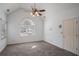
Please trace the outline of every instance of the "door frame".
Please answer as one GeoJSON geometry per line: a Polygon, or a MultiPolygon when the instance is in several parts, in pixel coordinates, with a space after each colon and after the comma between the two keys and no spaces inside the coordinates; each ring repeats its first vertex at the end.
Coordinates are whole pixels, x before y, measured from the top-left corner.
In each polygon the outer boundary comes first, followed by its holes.
{"type": "MultiPolygon", "coordinates": [[[[70,18],[63,20],[63,49],[67,50],[64,48],[65,43],[64,45],[65,38],[64,33],[64,22],[70,20],[74,20],[74,18],[70,18]]],[[[74,31],[73,30],[73,32],[74,32],[74,31]]],[[[73,41],[73,43],[74,43],[74,42],[73,41]]],[[[74,47],[74,44],[73,45],[74,47]]]]}

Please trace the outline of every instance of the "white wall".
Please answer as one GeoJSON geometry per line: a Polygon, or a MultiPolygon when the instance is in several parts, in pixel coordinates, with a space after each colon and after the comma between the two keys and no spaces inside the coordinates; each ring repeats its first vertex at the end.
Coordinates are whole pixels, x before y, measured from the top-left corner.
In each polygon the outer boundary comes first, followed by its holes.
{"type": "Polygon", "coordinates": [[[34,17],[30,16],[30,13],[25,11],[23,11],[25,10],[21,8],[19,9],[18,9],[9,15],[8,15],[7,19],[8,17],[8,44],[22,43],[25,42],[38,41],[43,40],[43,18],[41,17],[34,17]],[[28,18],[26,17],[30,17],[30,18],[36,25],[35,26],[36,30],[35,31],[35,35],[31,36],[21,37],[20,34],[20,24],[23,19],[24,18],[28,18]]]}
{"type": "MultiPolygon", "coordinates": [[[[7,43],[7,41],[6,38],[7,40],[6,36],[3,40],[0,35],[0,53],[1,51],[2,53],[2,50],[6,47],[7,43]]],[[[0,10],[0,17],[4,23],[6,20],[6,16],[4,12],[2,11],[2,7],[0,10]]],[[[0,28],[1,30],[2,28],[1,23],[3,22],[0,22],[0,28]]],[[[0,30],[0,34],[1,34],[2,31],[0,30]]],[[[5,33],[5,35],[6,35],[6,34],[5,33]]]]}
{"type": "Polygon", "coordinates": [[[45,41],[46,41],[57,46],[61,48],[63,48],[63,37],[61,33],[63,29],[64,28],[60,29],[59,30],[59,25],[62,24],[63,26],[63,20],[77,16],[79,16],[79,6],[78,8],[79,4],[78,6],[75,5],[77,7],[73,7],[74,6],[72,3],[72,7],[73,8],[69,7],[71,5],[67,4],[47,4],[45,8],[46,8],[46,14],[45,27],[45,41]]]}

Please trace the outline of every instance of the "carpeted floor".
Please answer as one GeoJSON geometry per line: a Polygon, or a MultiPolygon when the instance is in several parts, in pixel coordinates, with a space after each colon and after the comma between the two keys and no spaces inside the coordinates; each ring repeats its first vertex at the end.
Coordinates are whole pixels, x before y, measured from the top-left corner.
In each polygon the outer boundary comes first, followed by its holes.
{"type": "Polygon", "coordinates": [[[38,41],[40,42],[33,42],[20,44],[8,45],[0,55],[1,56],[74,56],[76,55],[72,53],[65,50],[59,48],[55,46],[43,41],[38,41]]]}

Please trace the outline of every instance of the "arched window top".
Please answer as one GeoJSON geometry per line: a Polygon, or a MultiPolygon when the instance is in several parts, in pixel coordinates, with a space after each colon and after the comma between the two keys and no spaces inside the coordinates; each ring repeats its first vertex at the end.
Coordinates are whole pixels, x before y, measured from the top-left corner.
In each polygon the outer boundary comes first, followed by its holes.
{"type": "Polygon", "coordinates": [[[24,25],[31,25],[31,23],[30,22],[26,20],[24,23],[24,25]]]}
{"type": "Polygon", "coordinates": [[[35,25],[33,21],[31,19],[27,19],[27,18],[23,20],[22,25],[27,25],[32,26],[30,25],[35,25]]]}
{"type": "Polygon", "coordinates": [[[34,33],[35,29],[35,24],[33,20],[26,18],[22,20],[21,25],[21,30],[20,35],[23,36],[33,35],[35,32],[34,33]]]}

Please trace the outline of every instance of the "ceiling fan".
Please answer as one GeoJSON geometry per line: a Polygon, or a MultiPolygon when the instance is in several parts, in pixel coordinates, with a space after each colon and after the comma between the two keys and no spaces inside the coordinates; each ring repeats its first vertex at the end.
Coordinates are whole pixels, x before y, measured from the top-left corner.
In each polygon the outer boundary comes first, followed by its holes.
{"type": "Polygon", "coordinates": [[[33,8],[32,6],[32,10],[31,15],[34,16],[42,16],[42,13],[40,12],[45,12],[45,9],[38,9],[37,10],[36,5],[35,3],[33,8]]]}

